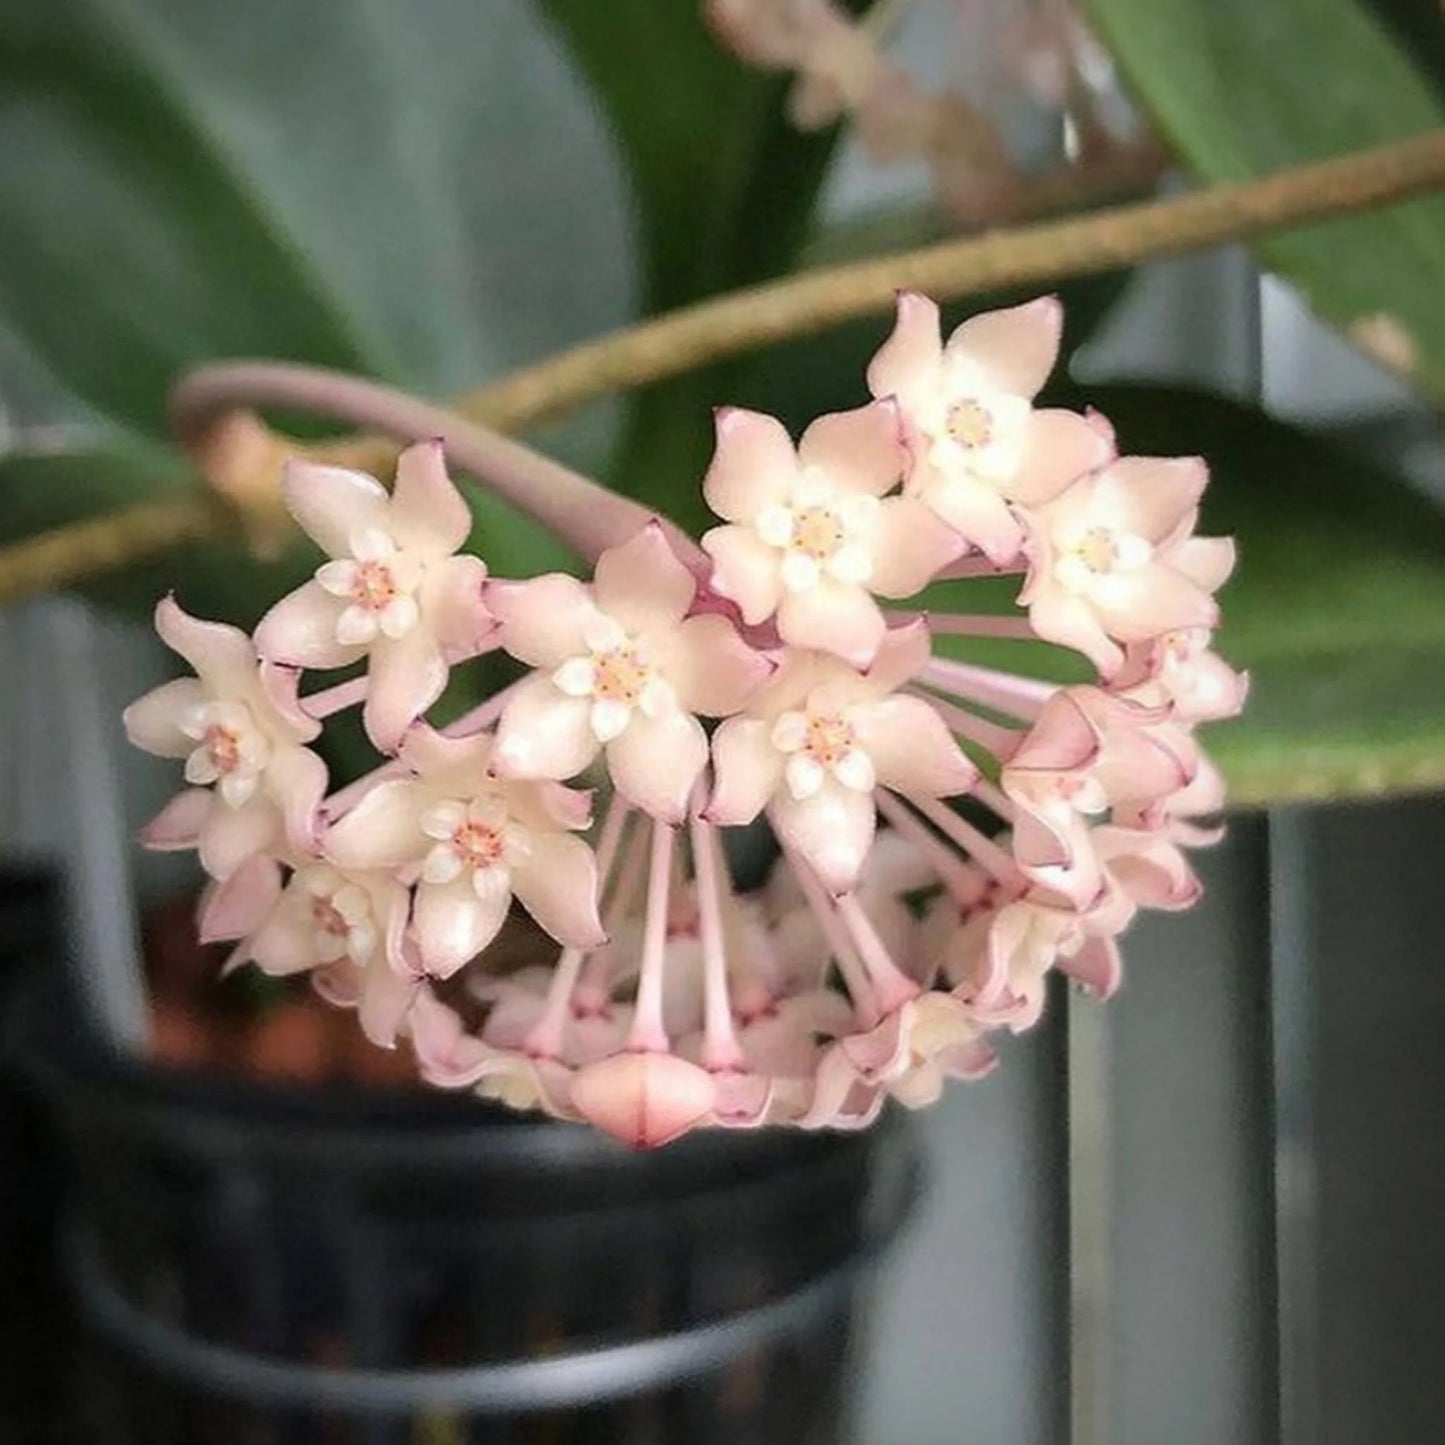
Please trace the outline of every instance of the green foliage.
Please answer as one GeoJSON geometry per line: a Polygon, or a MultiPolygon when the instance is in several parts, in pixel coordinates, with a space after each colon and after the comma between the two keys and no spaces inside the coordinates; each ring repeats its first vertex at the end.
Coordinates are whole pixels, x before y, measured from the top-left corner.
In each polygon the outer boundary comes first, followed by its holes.
{"type": "MultiPolygon", "coordinates": [[[[1445,105],[1388,32],[1357,0],[1088,0],[1086,5],[1132,86],[1178,154],[1206,182],[1236,181],[1427,131],[1445,123],[1445,105]]],[[[1439,195],[1262,239],[1254,247],[1267,267],[1294,283],[1317,313],[1346,332],[1384,333],[1421,387],[1438,400],[1445,396],[1445,201],[1439,195]]]]}

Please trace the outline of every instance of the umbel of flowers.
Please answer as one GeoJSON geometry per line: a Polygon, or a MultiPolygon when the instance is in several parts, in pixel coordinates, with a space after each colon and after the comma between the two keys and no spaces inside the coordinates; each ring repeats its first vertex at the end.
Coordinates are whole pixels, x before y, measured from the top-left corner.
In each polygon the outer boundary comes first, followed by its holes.
{"type": "Polygon", "coordinates": [[[1062,310],[1050,299],[974,318],[943,339],[934,303],[909,293],[867,374],[873,401],[814,421],[796,442],[770,416],[724,409],[703,491],[719,521],[686,556],[661,520],[599,554],[590,582],[563,575],[501,581],[464,551],[471,520],[435,442],[402,454],[392,489],[347,470],[293,462],[282,484],[292,515],[326,555],[312,580],[274,605],[251,636],[160,603],[157,630],[196,673],[145,695],[125,715],[136,745],[183,761],[187,786],[145,830],[149,847],[197,849],[211,881],[199,907],[204,938],[236,941],[231,963],[309,977],[380,1045],[409,1047],[423,1076],[656,1146],[701,1125],[860,1128],[893,1096],[911,1107],[936,1099],[946,1077],[977,1078],[995,1066],[991,1035],[1036,1023],[1055,970],[1103,998],[1119,984],[1118,937],[1141,908],[1187,908],[1200,892],[1183,850],[1211,839],[1222,787],[1192,734],[1195,724],[1237,713],[1246,683],[1209,649],[1232,543],[1194,535],[1206,470],[1200,460],[1121,457],[1104,418],[1033,405],[1058,353],[1062,310]],[[444,728],[427,721],[453,669],[499,647],[527,669],[521,679],[444,728]],[[324,719],[355,705],[383,763],[334,793],[313,744],[324,719]],[[1080,654],[1094,678],[1068,687],[969,660],[997,638],[1051,643],[1080,654]],[[766,819],[777,859],[764,887],[741,892],[732,881],[724,835],[766,819]],[[345,681],[301,691],[304,673],[349,667],[345,681]],[[907,605],[935,583],[948,608],[907,605]],[[993,606],[957,611],[971,590],[993,606]]]}

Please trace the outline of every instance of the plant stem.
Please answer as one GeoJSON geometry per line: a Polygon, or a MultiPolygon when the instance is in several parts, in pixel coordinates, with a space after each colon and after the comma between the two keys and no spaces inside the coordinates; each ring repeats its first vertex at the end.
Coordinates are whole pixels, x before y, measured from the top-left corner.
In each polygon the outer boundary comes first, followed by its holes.
{"type": "MultiPolygon", "coordinates": [[[[1293,168],[1259,180],[1220,186],[813,271],[712,299],[575,347],[458,398],[449,411],[389,394],[431,414],[424,427],[392,426],[397,414],[320,404],[325,414],[395,433],[393,440],[365,437],[313,444],[274,439],[263,475],[232,480],[225,493],[256,499],[275,486],[275,457],[291,454],[381,474],[394,461],[397,440],[456,433],[467,421],[513,432],[609,391],[658,381],[715,360],[826,329],[844,321],[888,309],[899,288],[914,288],[946,300],[1102,271],[1392,204],[1445,185],[1445,128],[1390,144],[1293,168]]],[[[69,585],[189,542],[224,533],[235,521],[213,497],[197,498],[151,505],[64,527],[0,550],[0,602],[69,585]]],[[[247,375],[244,365],[205,369],[183,383],[178,398],[183,428],[201,399],[240,408],[295,403],[296,398],[248,392],[236,384],[247,375]]],[[[483,451],[495,458],[498,438],[489,435],[483,451]]],[[[267,449],[252,448],[259,463],[267,449]]],[[[194,451],[195,437],[180,436],[194,451]]]]}

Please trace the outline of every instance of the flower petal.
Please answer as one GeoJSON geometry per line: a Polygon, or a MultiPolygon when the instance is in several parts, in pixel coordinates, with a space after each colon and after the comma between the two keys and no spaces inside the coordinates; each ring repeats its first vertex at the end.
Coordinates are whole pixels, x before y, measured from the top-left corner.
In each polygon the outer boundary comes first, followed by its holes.
{"type": "Polygon", "coordinates": [[[256,653],[249,636],[238,628],[226,624],[202,620],[185,612],[171,595],[158,602],[154,616],[154,625],[163,642],[187,662],[213,695],[245,695],[254,687],[257,663],[256,653]]]}
{"type": "Polygon", "coordinates": [[[417,627],[399,639],[379,638],[372,647],[369,664],[367,694],[363,708],[363,723],[369,738],[382,753],[396,753],[408,729],[443,694],[449,669],[436,638],[424,627],[417,627]]]}
{"type": "Polygon", "coordinates": [[[281,812],[269,799],[258,794],[240,808],[232,808],[216,796],[199,831],[198,844],[202,865],[213,878],[224,880],[242,864],[257,854],[274,849],[280,842],[284,831],[281,812]]]}
{"type": "Polygon", "coordinates": [[[498,625],[486,604],[487,568],[479,557],[460,555],[430,564],[420,594],[423,626],[429,628],[447,653],[454,658],[472,657],[484,649],[498,625]]]}
{"type": "Polygon", "coordinates": [[[739,710],[775,670],[769,659],[746,644],[731,622],[716,613],[689,618],[673,633],[661,666],[685,711],[706,716],[727,716],[739,710]]]}
{"type": "Polygon", "coordinates": [[[588,651],[585,634],[586,624],[596,613],[590,589],[573,577],[556,572],[522,582],[489,581],[485,593],[485,603],[502,628],[501,641],[507,652],[530,667],[554,669],[569,657],[588,651]]]}
{"type": "Polygon", "coordinates": [[[293,848],[306,854],[314,850],[319,826],[318,817],[321,800],[325,796],[328,780],[327,768],[320,756],[304,747],[282,747],[274,752],[265,769],[265,782],[271,796],[282,811],[287,839],[293,848]]]}
{"type": "Polygon", "coordinates": [[[857,667],[866,667],[873,661],[885,631],[885,621],[873,597],[861,588],[825,577],[806,591],[785,595],[778,609],[778,630],[784,640],[793,646],[820,650],[842,658],[857,667]]]}
{"type": "Polygon", "coordinates": [[[736,602],[745,622],[753,626],[769,618],[776,609],[783,592],[780,574],[780,553],[763,542],[755,532],[743,526],[728,525],[710,529],[701,539],[702,548],[714,561],[710,582],[715,592],[736,602]]]}
{"type": "Polygon", "coordinates": [[[139,840],[144,847],[156,851],[177,851],[197,847],[201,830],[214,804],[219,805],[213,794],[205,788],[190,788],[171,799],[140,831],[139,840]]]}
{"type": "Polygon", "coordinates": [[[723,722],[713,735],[714,789],[706,811],[710,820],[725,825],[747,824],[756,818],[778,789],[783,773],[783,758],[770,740],[771,723],[756,718],[734,717],[723,722]]]}
{"type": "Polygon", "coordinates": [[[875,658],[865,674],[870,691],[876,695],[892,692],[917,675],[932,657],[932,637],[925,617],[918,617],[903,626],[888,628],[880,642],[875,658]]]}
{"type": "Polygon", "coordinates": [[[597,607],[633,634],[664,630],[677,625],[686,614],[697,589],[693,576],[677,557],[658,522],[651,522],[623,545],[605,550],[599,557],[592,580],[597,607]]]}
{"type": "Polygon", "coordinates": [[[877,815],[872,797],[831,783],[805,801],[796,801],[785,790],[775,794],[768,808],[768,817],[783,843],[803,856],[812,866],[825,886],[836,895],[849,891],[857,883],[874,836],[877,815]]]}
{"type": "Polygon", "coordinates": [[[468,537],[471,529],[471,513],[463,497],[447,474],[444,443],[438,438],[407,447],[398,458],[389,514],[390,530],[399,546],[433,558],[457,553],[468,537]]]}
{"type": "Polygon", "coordinates": [[[449,977],[468,963],[494,939],[506,917],[513,891],[506,870],[494,868],[463,876],[444,884],[421,883],[416,890],[413,930],[422,963],[428,973],[439,978],[449,977]]]}
{"type": "Polygon", "coordinates": [[[418,860],[432,845],[421,828],[421,819],[432,803],[427,789],[412,781],[383,781],[368,791],[347,813],[330,824],[324,835],[322,851],[326,857],[342,868],[395,868],[418,860]]]}
{"type": "Polygon", "coordinates": [[[857,708],[849,715],[859,744],[872,761],[879,783],[910,797],[947,797],[966,792],[978,780],[978,769],[960,749],[939,714],[920,697],[893,695],[857,708]]]}
{"type": "Polygon", "coordinates": [[[225,880],[212,885],[207,891],[198,920],[198,938],[203,943],[241,938],[257,929],[276,909],[281,892],[281,870],[275,859],[258,854],[236,868],[225,880]]]}
{"type": "Polygon", "coordinates": [[[206,703],[206,692],[197,678],[180,678],[155,688],[128,706],[121,717],[129,742],[145,751],[161,757],[174,758],[186,757],[196,746],[196,741],[181,731],[181,723],[192,710],[206,703]]]}
{"type": "Polygon", "coordinates": [[[385,489],[374,478],[353,470],[292,460],[287,463],[282,480],[282,491],[287,508],[300,527],[332,558],[350,557],[352,536],[370,530],[389,531],[390,499],[385,489]]]}
{"type": "Polygon", "coordinates": [[[1108,463],[1115,453],[1111,440],[1082,416],[1064,409],[1047,408],[1034,411],[1025,425],[1021,455],[1017,472],[1007,487],[1009,496],[1027,505],[1038,505],[1051,499],[1072,482],[1108,463]]]}
{"type": "Polygon", "coordinates": [[[726,521],[748,523],[768,506],[785,501],[797,479],[798,463],[793,444],[785,428],[773,417],[740,408],[720,408],[715,415],[716,444],[714,454],[703,482],[704,497],[711,510],[726,521]]]}
{"type": "Polygon", "coordinates": [[[256,629],[256,645],[261,656],[289,666],[320,669],[344,666],[364,655],[365,647],[339,642],[337,632],[339,619],[350,605],[349,600],[333,596],[313,579],[273,604],[256,629]]]}
{"type": "Polygon", "coordinates": [[[655,1148],[678,1137],[708,1116],[717,1094],[713,1079],[705,1070],[670,1053],[620,1053],[581,1069],[571,1084],[571,1102],[591,1123],[634,1148],[655,1148]]]}
{"type": "Polygon", "coordinates": [[[627,730],[607,746],[607,763],[615,785],[622,795],[652,816],[673,824],[681,823],[685,817],[689,796],[708,759],[708,741],[698,721],[688,713],[675,709],[652,718],[636,711],[627,730]]]}
{"type": "Polygon", "coordinates": [[[929,507],[954,531],[985,553],[994,564],[1001,567],[1009,565],[1016,560],[1023,543],[1023,528],[1002,495],[987,484],[965,474],[945,477],[935,473],[937,481],[928,485],[920,494],[929,507]]]}
{"type": "Polygon", "coordinates": [[[799,443],[798,456],[805,469],[815,467],[825,473],[831,488],[849,494],[880,497],[900,480],[907,461],[897,403],[890,396],[855,409],[823,415],[808,425],[799,443]]]}
{"type": "Polygon", "coordinates": [[[1234,541],[1229,538],[1203,537],[1188,537],[1169,553],[1168,564],[1176,571],[1181,573],[1203,590],[1210,593],[1217,591],[1228,579],[1234,569],[1236,554],[1234,541]]]}
{"type": "Polygon", "coordinates": [[[566,946],[589,949],[606,942],[606,935],[598,916],[598,882],[595,854],[581,838],[555,833],[533,833],[529,856],[514,869],[513,886],[517,896],[533,917],[548,933],[566,946]]]}
{"type": "Polygon", "coordinates": [[[1158,545],[1171,536],[1196,510],[1208,481],[1208,470],[1201,458],[1120,457],[1098,474],[1096,485],[1100,496],[1116,510],[1124,529],[1137,534],[1158,545]]]}
{"type": "Polygon", "coordinates": [[[988,373],[989,378],[1001,391],[1031,399],[1042,387],[1054,368],[1062,335],[1063,309],[1056,297],[1043,297],[1019,306],[982,313],[967,320],[951,334],[945,349],[947,353],[961,351],[988,373]]]}
{"type": "Polygon", "coordinates": [[[421,980],[399,974],[387,966],[385,960],[378,957],[368,964],[364,972],[361,996],[358,1002],[358,1021],[366,1037],[381,1048],[392,1048],[421,990],[421,980]]]}
{"type": "Polygon", "coordinates": [[[591,699],[567,696],[545,675],[535,674],[520,685],[507,702],[498,725],[492,764],[502,777],[567,779],[582,771],[596,756],[600,746],[590,724],[591,699]]]}
{"type": "Polygon", "coordinates": [[[1058,588],[1048,586],[1037,595],[1029,609],[1030,624],[1042,639],[1076,649],[1090,659],[1104,677],[1112,676],[1123,662],[1123,651],[1108,635],[1100,624],[1092,608],[1080,598],[1068,595],[1058,588]]]}
{"type": "Polygon", "coordinates": [[[907,408],[918,392],[935,379],[942,357],[939,307],[931,299],[916,292],[902,291],[897,296],[897,312],[893,332],[872,359],[867,370],[867,384],[874,397],[898,396],[907,408]]]}
{"type": "Polygon", "coordinates": [[[872,528],[873,554],[868,589],[875,594],[894,599],[910,597],[920,591],[940,569],[956,559],[966,550],[967,545],[962,537],[939,517],[934,510],[915,498],[896,497],[883,500],[872,528]]]}

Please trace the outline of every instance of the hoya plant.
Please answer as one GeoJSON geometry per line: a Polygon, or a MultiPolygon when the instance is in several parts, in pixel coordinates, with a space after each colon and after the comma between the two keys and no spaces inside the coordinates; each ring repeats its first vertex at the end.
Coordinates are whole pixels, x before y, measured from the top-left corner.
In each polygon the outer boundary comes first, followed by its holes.
{"type": "MultiPolygon", "coordinates": [[[[438,1085],[473,1088],[655,1145],[702,1124],[851,1127],[992,1067],[997,1034],[1036,1022],[1053,973],[1106,996],[1119,982],[1117,939],[1140,908],[1185,908],[1198,893],[1186,850],[1214,837],[1222,806],[1361,796],[1445,781],[1445,521],[1395,466],[1208,392],[1158,385],[1076,386],[1066,360],[1151,258],[1238,240],[1351,339],[1433,401],[1445,374],[1445,131],[1431,51],[1358,0],[1095,0],[1024,16],[988,51],[990,84],[1017,84],[1062,142],[1041,162],[1003,132],[986,95],[924,82],[888,47],[907,5],[801,0],[560,0],[431,18],[423,50],[410,6],[319,7],[249,6],[242,36],[220,6],[103,8],[64,0],[8,18],[0,60],[27,127],[0,163],[0,358],[17,422],[0,462],[0,596],[67,586],[154,622],[193,673],[139,700],[125,720],[139,746],[183,762],[186,787],[145,831],[151,847],[196,849],[208,878],[200,925],[241,966],[309,980],[438,1085]],[[537,135],[519,146],[505,85],[543,74],[585,96],[601,123],[566,133],[590,171],[613,167],[629,213],[636,323],[601,335],[602,193],[558,189],[556,232],[578,238],[568,263],[537,276],[516,246],[486,287],[468,260],[483,254],[537,135]],[[879,165],[923,162],[931,186],[906,206],[839,220],[818,199],[843,136],[879,165]],[[540,316],[562,293],[571,329],[487,360],[498,318],[540,316]],[[614,411],[530,446],[515,437],[606,395],[614,411]],[[474,83],[486,54],[521,60],[490,95],[474,83]]],[[[983,5],[942,6],[980,51],[983,5]]]]}

